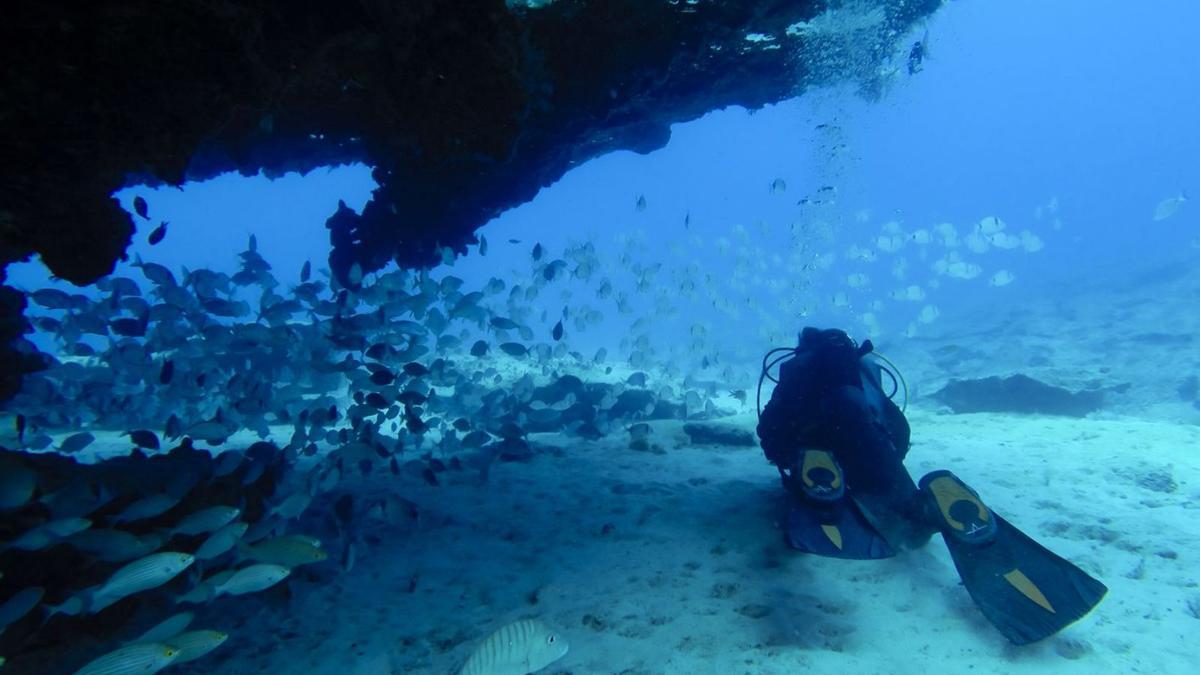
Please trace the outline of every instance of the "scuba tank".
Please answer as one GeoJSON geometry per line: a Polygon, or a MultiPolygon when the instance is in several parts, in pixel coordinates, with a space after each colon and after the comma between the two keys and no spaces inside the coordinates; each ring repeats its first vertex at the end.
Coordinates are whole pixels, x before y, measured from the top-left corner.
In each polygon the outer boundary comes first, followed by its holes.
{"type": "Polygon", "coordinates": [[[897,376],[881,364],[869,339],[858,345],[842,330],[807,327],[802,330],[796,348],[775,348],[765,356],[759,382],[759,402],[764,379],[770,379],[778,384],[764,410],[759,404],[758,434],[767,460],[779,467],[794,465],[799,447],[837,448],[861,430],[846,427],[852,421],[843,419],[832,402],[853,389],[855,398],[860,394],[869,411],[870,422],[886,435],[894,453],[902,460],[909,447],[910,429],[903,413],[892,399],[899,386],[897,376]],[[886,372],[896,386],[890,395],[883,391],[882,376],[886,372]],[[779,364],[779,378],[772,377],[770,370],[779,364]]]}
{"type": "Polygon", "coordinates": [[[883,366],[869,339],[858,345],[842,330],[806,327],[800,334],[797,347],[772,350],[765,358],[759,387],[766,378],[778,383],[765,407],[760,411],[757,431],[766,459],[776,466],[788,491],[796,495],[802,488],[795,478],[800,475],[802,453],[815,449],[827,451],[845,478],[845,491],[873,527],[895,548],[908,548],[925,543],[932,531],[919,511],[916,484],[902,464],[910,444],[910,428],[900,408],[883,389],[882,376],[886,372],[899,388],[899,376],[883,366]],[[779,364],[779,379],[772,377],[770,370],[779,364]]]}

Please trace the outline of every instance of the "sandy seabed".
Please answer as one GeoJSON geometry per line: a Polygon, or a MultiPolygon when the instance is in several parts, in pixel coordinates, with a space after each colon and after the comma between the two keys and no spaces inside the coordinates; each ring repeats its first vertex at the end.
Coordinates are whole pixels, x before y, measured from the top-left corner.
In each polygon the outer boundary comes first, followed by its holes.
{"type": "MultiPolygon", "coordinates": [[[[1110,593],[1095,611],[1060,634],[1030,647],[1012,647],[986,622],[966,593],[938,536],[925,548],[883,561],[844,561],[803,555],[786,548],[776,525],[782,489],[757,447],[693,446],[677,421],[653,423],[652,452],[632,450],[621,434],[592,443],[548,433],[530,436],[538,454],[529,462],[495,464],[485,485],[474,472],[444,472],[442,486],[430,487],[414,477],[353,478],[346,485],[366,499],[392,489],[419,506],[419,518],[373,524],[350,572],[294,580],[288,606],[262,605],[237,621],[228,644],[190,667],[196,673],[453,673],[481,638],[508,621],[535,616],[559,630],[571,645],[570,653],[545,673],[917,673],[925,671],[988,673],[1193,672],[1200,597],[1195,561],[1200,553],[1200,528],[1191,520],[1200,489],[1199,430],[1196,426],[1134,420],[1089,420],[992,414],[949,415],[926,409],[909,409],[914,444],[906,463],[915,477],[935,468],[950,468],[978,490],[991,507],[1045,545],[1107,583],[1110,593]]],[[[726,421],[753,429],[753,412],[726,421]]]]}

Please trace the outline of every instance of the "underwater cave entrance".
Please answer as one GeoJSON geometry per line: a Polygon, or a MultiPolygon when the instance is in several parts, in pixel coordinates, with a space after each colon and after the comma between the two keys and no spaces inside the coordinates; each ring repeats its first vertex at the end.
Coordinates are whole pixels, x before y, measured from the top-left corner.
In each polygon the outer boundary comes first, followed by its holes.
{"type": "MultiPolygon", "coordinates": [[[[95,299],[114,277],[129,278],[149,292],[151,286],[136,266],[137,261],[161,264],[181,276],[183,270],[205,269],[232,275],[238,270],[238,254],[245,250],[252,234],[265,260],[283,283],[295,284],[303,264],[309,260],[314,270],[326,268],[330,243],[324,221],[335,211],[340,200],[356,211],[361,211],[375,185],[368,165],[358,163],[316,168],[303,174],[292,172],[271,179],[262,173],[250,176],[229,172],[207,180],[187,182],[182,187],[133,185],[112,194],[130,214],[136,228],[124,259],[117,262],[112,273],[95,284],[80,287],[54,277],[38,259],[9,265],[8,282],[24,290],[52,289],[95,299]],[[137,214],[136,199],[144,200],[147,218],[137,214]]],[[[43,352],[54,354],[60,350],[46,330],[38,330],[26,336],[43,352]]],[[[35,322],[48,311],[33,300],[27,314],[35,322]]],[[[93,347],[99,347],[98,341],[87,338],[93,347]]]]}

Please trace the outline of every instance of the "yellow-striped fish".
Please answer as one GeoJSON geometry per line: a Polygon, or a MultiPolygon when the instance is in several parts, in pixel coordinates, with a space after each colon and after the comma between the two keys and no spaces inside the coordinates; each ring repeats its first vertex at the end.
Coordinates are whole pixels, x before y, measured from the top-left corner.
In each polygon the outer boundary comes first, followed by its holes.
{"type": "Polygon", "coordinates": [[[569,646],[566,640],[537,619],[525,619],[506,625],[492,634],[479,645],[461,669],[459,675],[523,675],[541,670],[566,655],[569,646]]]}
{"type": "Polygon", "coordinates": [[[194,562],[194,557],[190,554],[175,552],[165,552],[150,555],[130,563],[119,569],[102,585],[90,593],[86,605],[86,611],[90,613],[98,612],[123,598],[135,593],[157,587],[171,580],[194,562]]]}
{"type": "Polygon", "coordinates": [[[179,651],[173,647],[155,643],[145,643],[123,647],[93,660],[75,673],[75,675],[150,675],[159,671],[173,663],[179,655],[179,651]]]}
{"type": "Polygon", "coordinates": [[[194,660],[207,654],[218,647],[226,641],[229,636],[225,633],[213,630],[196,630],[182,633],[165,641],[172,647],[177,649],[179,653],[174,662],[181,663],[194,660]]]}
{"type": "Polygon", "coordinates": [[[290,568],[301,565],[321,562],[328,558],[327,554],[320,546],[320,541],[304,535],[284,535],[247,546],[239,547],[240,554],[245,558],[257,562],[275,564],[290,568]]]}

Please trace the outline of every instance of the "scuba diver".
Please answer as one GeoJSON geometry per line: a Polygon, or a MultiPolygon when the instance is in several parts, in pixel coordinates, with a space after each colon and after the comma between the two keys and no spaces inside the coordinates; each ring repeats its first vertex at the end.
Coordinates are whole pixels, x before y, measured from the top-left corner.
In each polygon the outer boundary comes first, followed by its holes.
{"type": "Polygon", "coordinates": [[[909,448],[910,430],[902,411],[891,399],[900,387],[897,374],[883,366],[869,339],[858,346],[844,331],[806,327],[800,334],[798,347],[773,349],[764,358],[759,384],[759,421],[757,431],[764,454],[780,473],[789,506],[783,528],[789,546],[812,554],[851,559],[878,559],[924,545],[935,532],[941,532],[965,587],[986,618],[1016,645],[1028,644],[1050,636],[1091,611],[1108,589],[1081,569],[1038,544],[987,507],[976,492],[947,470],[932,471],[915,483],[902,462],[909,448]],[[765,408],[761,406],[761,387],[767,377],[778,384],[765,408]],[[886,372],[894,385],[891,395],[883,393],[882,376],[886,372]],[[778,380],[769,374],[780,363],[778,380]]]}
{"type": "Polygon", "coordinates": [[[918,40],[912,44],[907,59],[907,71],[909,75],[914,75],[922,71],[924,67],[923,63],[925,56],[925,49],[924,40],[918,40]]]}

